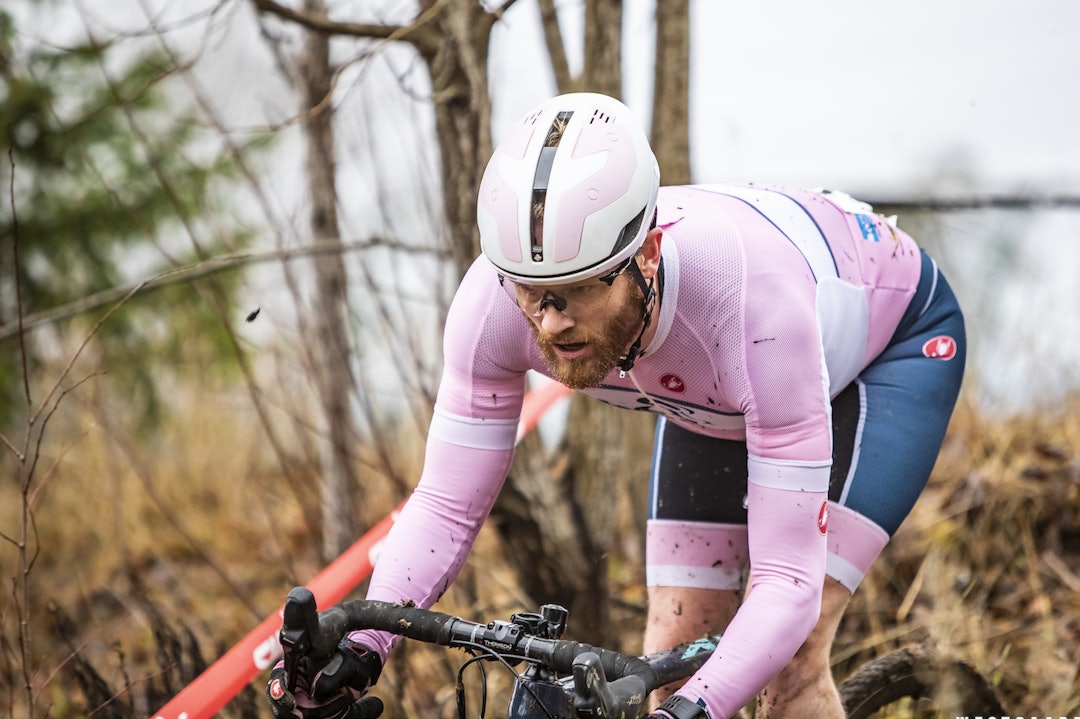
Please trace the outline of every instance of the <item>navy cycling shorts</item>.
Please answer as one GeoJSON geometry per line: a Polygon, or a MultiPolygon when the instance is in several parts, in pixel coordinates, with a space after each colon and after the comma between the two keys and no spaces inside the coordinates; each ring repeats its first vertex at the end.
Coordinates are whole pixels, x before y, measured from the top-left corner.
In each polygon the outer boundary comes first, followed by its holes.
{"type": "MultiPolygon", "coordinates": [[[[933,261],[923,252],[923,267],[918,289],[887,347],[855,380],[832,399],[833,451],[829,498],[874,522],[892,536],[910,511],[927,482],[938,455],[961,384],[966,354],[966,339],[962,314],[953,292],[933,261]]],[[[696,434],[660,418],[651,481],[650,518],[732,524],[746,524],[747,448],[745,442],[718,439],[696,434]]]]}

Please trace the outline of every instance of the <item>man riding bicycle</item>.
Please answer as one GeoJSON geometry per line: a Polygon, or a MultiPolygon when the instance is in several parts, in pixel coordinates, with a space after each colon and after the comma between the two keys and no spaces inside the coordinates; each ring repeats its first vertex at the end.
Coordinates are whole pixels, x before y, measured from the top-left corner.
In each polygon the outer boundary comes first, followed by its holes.
{"type": "MultiPolygon", "coordinates": [[[[529,112],[496,148],[486,168],[477,204],[483,254],[464,277],[450,310],[444,336],[444,367],[419,484],[387,538],[370,583],[367,598],[431,606],[460,571],[510,467],[528,370],[535,370],[610,404],[659,414],[646,542],[648,609],[646,653],[723,630],[718,650],[692,678],[654,709],[654,716],[680,719],[729,717],[758,695],[758,717],[843,717],[828,664],[832,641],[851,594],[913,505],[929,477],[960,387],[967,348],[961,310],[935,263],[894,223],[844,194],[755,185],[660,187],[657,163],[642,129],[626,106],[607,96],[579,93],[555,97],[529,112]]],[[[303,683],[295,698],[282,691],[277,669],[268,688],[276,716],[348,716],[352,701],[374,683],[396,637],[365,630],[350,635],[329,667],[303,683]]]]}

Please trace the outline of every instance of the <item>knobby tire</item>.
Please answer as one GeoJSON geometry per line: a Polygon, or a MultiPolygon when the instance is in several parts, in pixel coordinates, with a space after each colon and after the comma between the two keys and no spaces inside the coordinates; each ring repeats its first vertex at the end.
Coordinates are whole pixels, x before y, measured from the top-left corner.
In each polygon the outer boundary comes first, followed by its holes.
{"type": "Polygon", "coordinates": [[[989,682],[968,663],[955,659],[940,659],[923,647],[913,646],[896,650],[868,662],[847,678],[840,686],[841,699],[849,719],[866,719],[890,704],[904,698],[928,699],[934,702],[942,716],[1001,716],[1006,713],[989,682]]]}

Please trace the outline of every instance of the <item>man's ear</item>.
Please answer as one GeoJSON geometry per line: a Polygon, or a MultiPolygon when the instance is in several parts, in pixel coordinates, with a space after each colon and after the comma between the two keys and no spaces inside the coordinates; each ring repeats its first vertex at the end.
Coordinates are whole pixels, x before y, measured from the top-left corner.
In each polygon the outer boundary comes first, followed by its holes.
{"type": "Polygon", "coordinates": [[[658,271],[661,255],[660,251],[663,235],[662,229],[658,227],[653,227],[648,233],[643,244],[638,253],[638,263],[643,277],[647,280],[655,276],[658,271]]]}

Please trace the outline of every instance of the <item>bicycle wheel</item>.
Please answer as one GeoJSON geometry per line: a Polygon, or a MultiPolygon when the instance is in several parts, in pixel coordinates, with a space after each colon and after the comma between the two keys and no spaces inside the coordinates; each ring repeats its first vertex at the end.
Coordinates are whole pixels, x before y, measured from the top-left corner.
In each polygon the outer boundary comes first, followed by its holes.
{"type": "Polygon", "coordinates": [[[1001,716],[1006,713],[989,682],[968,663],[955,659],[940,659],[921,646],[913,646],[899,649],[867,662],[845,680],[839,687],[842,702],[849,719],[865,719],[891,704],[905,698],[930,700],[940,716],[960,717],[971,716],[1001,716]]]}

